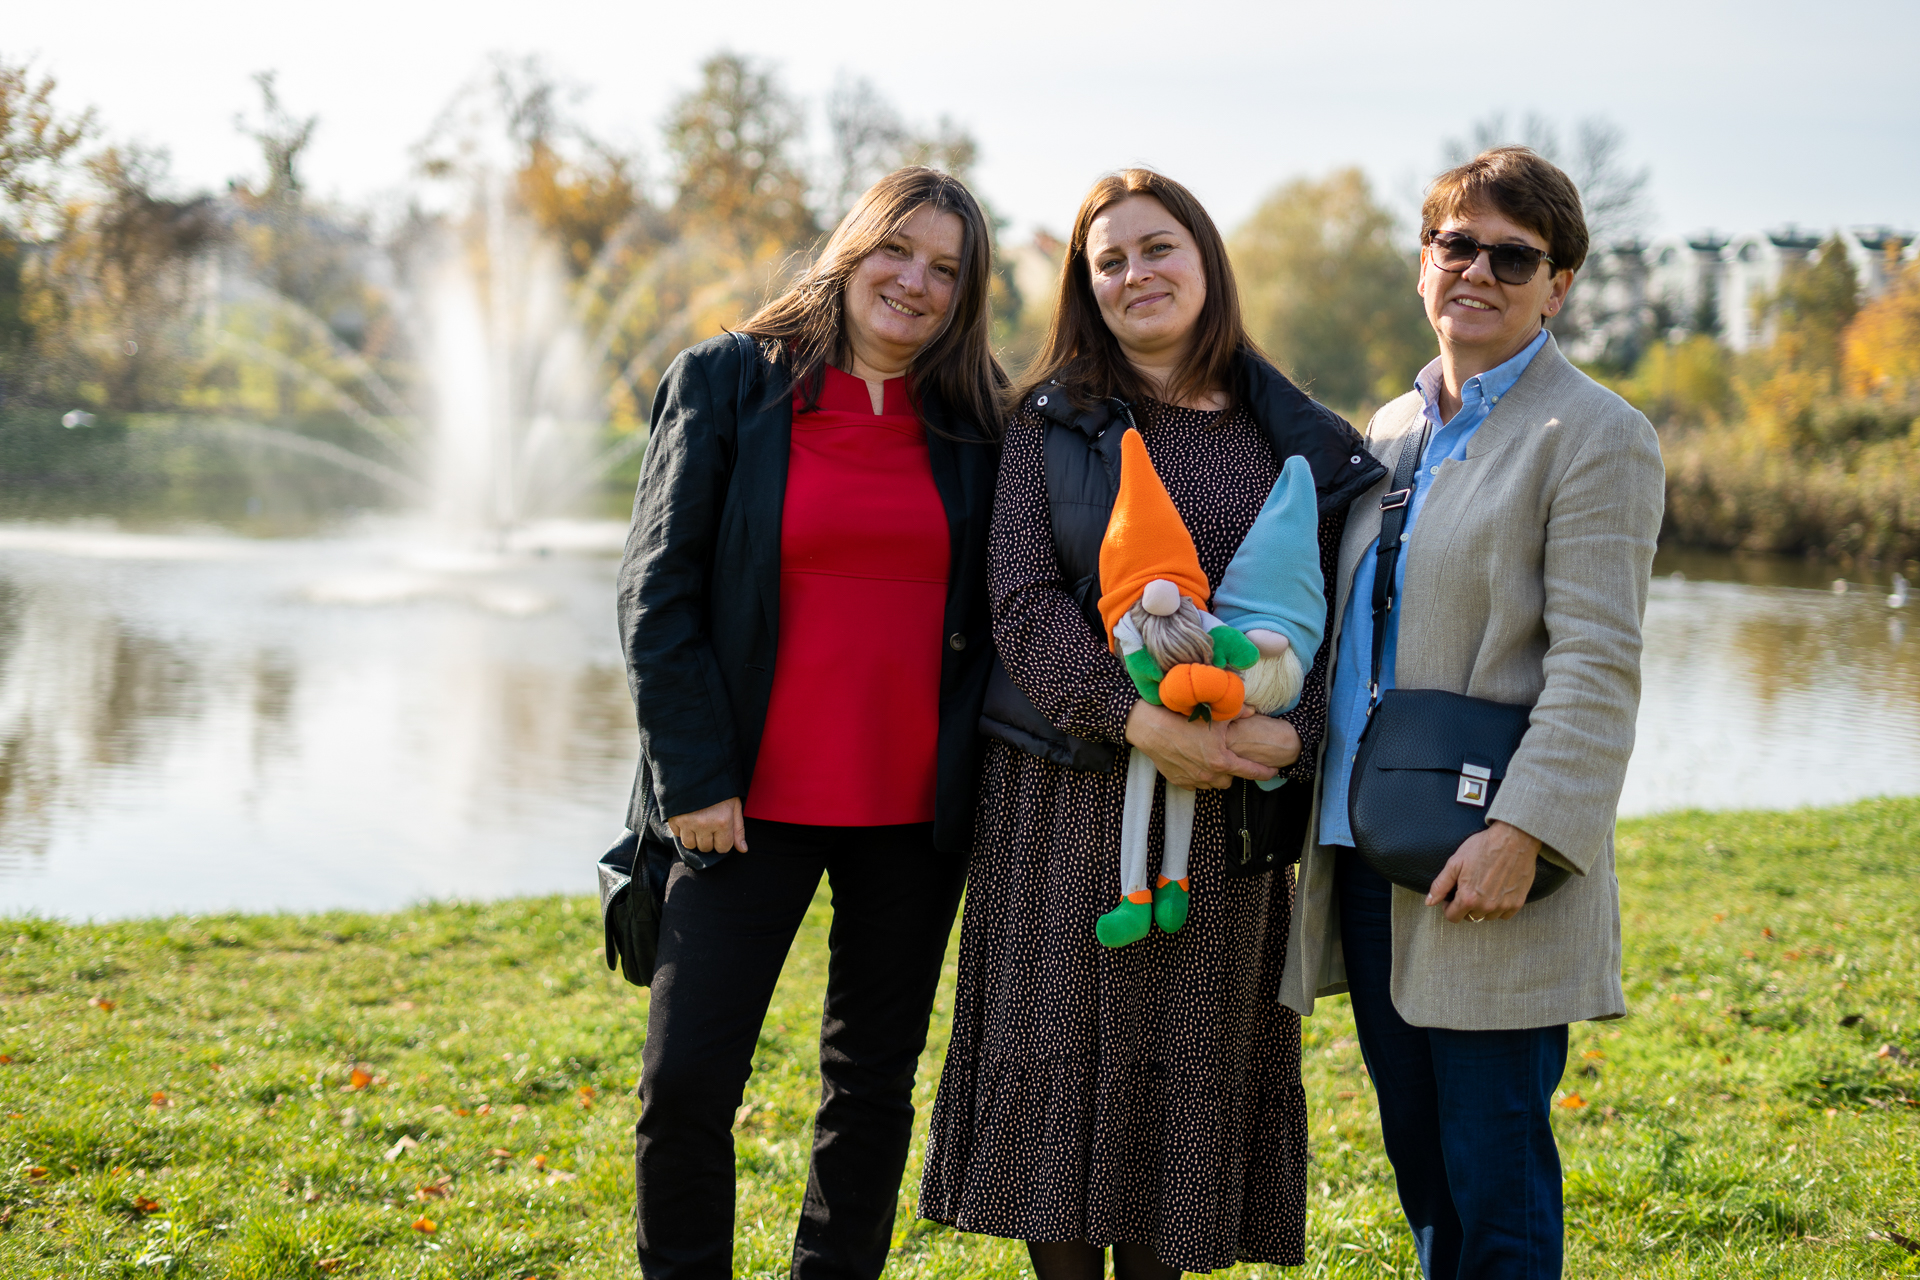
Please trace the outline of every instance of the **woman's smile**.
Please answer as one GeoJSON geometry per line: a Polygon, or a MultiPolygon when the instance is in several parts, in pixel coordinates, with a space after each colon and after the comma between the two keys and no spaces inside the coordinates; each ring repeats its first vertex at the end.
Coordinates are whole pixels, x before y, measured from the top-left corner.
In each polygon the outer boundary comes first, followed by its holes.
{"type": "Polygon", "coordinates": [[[925,313],[911,308],[904,304],[881,293],[880,300],[890,308],[903,315],[916,319],[925,313]]]}

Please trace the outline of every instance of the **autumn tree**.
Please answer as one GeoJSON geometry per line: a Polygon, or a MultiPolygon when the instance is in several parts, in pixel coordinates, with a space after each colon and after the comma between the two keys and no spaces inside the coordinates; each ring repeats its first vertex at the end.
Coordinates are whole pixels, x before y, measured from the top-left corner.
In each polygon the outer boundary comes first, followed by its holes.
{"type": "Polygon", "coordinates": [[[1767,315],[1773,339],[1769,345],[1747,355],[1736,388],[1750,428],[1770,447],[1796,449],[1824,444],[1834,428],[1830,410],[1840,391],[1841,337],[1859,309],[1859,281],[1837,234],[1804,261],[1788,263],[1775,289],[1755,302],[1767,315]]]}
{"type": "Polygon", "coordinates": [[[54,234],[61,212],[61,192],[76,152],[92,129],[91,112],[64,116],[54,105],[55,81],[50,77],[35,77],[29,64],[12,64],[0,58],[0,400],[5,400],[35,378],[36,315],[57,300],[43,297],[28,265],[27,247],[41,236],[54,234]]]}
{"type": "Polygon", "coordinates": [[[930,130],[912,127],[868,79],[840,77],[826,102],[827,125],[832,142],[832,161],[826,184],[823,222],[832,226],[871,184],[886,174],[907,165],[927,165],[967,181],[978,155],[978,145],[969,132],[943,115],[930,130]]]}
{"type": "Polygon", "coordinates": [[[1413,257],[1393,242],[1394,218],[1376,202],[1364,174],[1347,168],[1320,180],[1295,179],[1271,194],[1233,235],[1230,245],[1250,331],[1281,367],[1323,401],[1349,409],[1383,402],[1406,391],[1433,351],[1433,339],[1417,295],[1413,257]]]}
{"type": "Polygon", "coordinates": [[[675,214],[683,225],[724,231],[749,253],[798,247],[818,233],[807,203],[808,183],[793,150],[803,128],[800,108],[781,88],[772,71],[736,54],[719,53],[702,63],[700,87],[682,97],[672,108],[665,127],[667,149],[674,162],[675,214]]]}
{"type": "Polygon", "coordinates": [[[191,363],[191,330],[195,296],[194,262],[219,236],[219,225],[208,197],[171,198],[164,194],[168,162],[163,152],[114,145],[89,158],[85,165],[94,196],[77,207],[51,259],[50,274],[60,293],[68,353],[82,356],[99,390],[99,402],[112,411],[134,411],[177,406],[191,363]]]}
{"type": "Polygon", "coordinates": [[[1842,370],[1848,394],[1913,408],[1920,413],[1920,262],[1908,264],[1892,276],[1888,290],[1859,308],[1841,336],[1842,370]]]}

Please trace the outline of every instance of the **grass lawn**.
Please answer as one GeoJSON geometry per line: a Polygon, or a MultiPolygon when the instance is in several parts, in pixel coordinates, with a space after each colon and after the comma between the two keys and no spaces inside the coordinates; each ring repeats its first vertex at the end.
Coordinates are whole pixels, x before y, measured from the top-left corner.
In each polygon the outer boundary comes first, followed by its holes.
{"type": "MultiPolygon", "coordinates": [[[[428,907],[389,915],[184,918],[81,927],[28,919],[0,922],[0,1274],[9,1277],[631,1277],[631,1122],[647,998],[604,970],[592,898],[428,907]]],[[[1695,1277],[1920,1275],[1920,799],[1782,814],[1687,814],[1621,824],[1620,853],[1630,1019],[1577,1026],[1556,1117],[1566,1166],[1570,1276],[1695,1277]]],[[[1416,1276],[1344,1000],[1307,1022],[1305,1056],[1314,1145],[1306,1275],[1416,1276]]],[[[827,908],[811,912],[760,1039],[750,1091],[738,1121],[738,1273],[782,1276],[806,1169],[827,908]]],[[[1020,1246],[936,1228],[912,1216],[917,1147],[901,1202],[891,1275],[1016,1275],[1026,1263],[1020,1246]]],[[[951,1009],[951,962],[918,1091],[925,1121],[951,1009]]]]}

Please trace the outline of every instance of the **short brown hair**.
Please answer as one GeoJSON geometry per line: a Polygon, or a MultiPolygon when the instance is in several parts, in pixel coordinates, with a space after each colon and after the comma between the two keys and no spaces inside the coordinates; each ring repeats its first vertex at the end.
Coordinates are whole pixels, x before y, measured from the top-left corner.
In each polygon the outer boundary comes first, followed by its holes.
{"type": "Polygon", "coordinates": [[[1203,265],[1207,293],[1187,355],[1164,393],[1176,401],[1216,391],[1233,397],[1232,363],[1239,351],[1259,351],[1245,329],[1238,292],[1224,239],[1203,206],[1184,185],[1147,168],[1130,168],[1102,177],[1090,190],[1077,213],[1062,266],[1056,304],[1046,337],[1016,402],[1022,402],[1036,386],[1057,379],[1076,403],[1110,396],[1138,403],[1149,391],[1106,326],[1093,293],[1086,251],[1092,223],[1105,209],[1135,195],[1154,198],[1193,236],[1203,265]]]}
{"type": "Polygon", "coordinates": [[[918,389],[932,389],[948,412],[978,434],[997,438],[1002,428],[1000,398],[1008,381],[992,351],[989,332],[992,246],[989,224],[979,203],[959,179],[924,166],[908,166],[885,176],[868,189],[835,229],[817,257],[788,290],[745,321],[738,331],[775,347],[790,379],[788,394],[797,387],[807,408],[817,404],[827,363],[847,368],[850,350],[844,319],[846,287],[856,268],[891,237],[923,206],[956,214],[964,230],[954,298],[942,329],[914,358],[910,371],[918,389]]]}
{"type": "Polygon", "coordinates": [[[1536,233],[1547,242],[1553,270],[1577,271],[1583,264],[1589,250],[1589,237],[1578,188],[1563,170],[1526,146],[1508,145],[1486,150],[1471,160],[1439,175],[1429,186],[1422,205],[1422,238],[1448,220],[1475,212],[1495,212],[1536,233]]]}

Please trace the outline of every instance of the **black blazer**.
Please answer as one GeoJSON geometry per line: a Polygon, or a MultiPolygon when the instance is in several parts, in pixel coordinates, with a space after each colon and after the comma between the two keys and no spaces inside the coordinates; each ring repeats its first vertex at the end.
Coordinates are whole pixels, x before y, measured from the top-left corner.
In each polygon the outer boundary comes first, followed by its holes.
{"type": "MultiPolygon", "coordinates": [[[[682,351],[659,385],[618,586],[619,623],[642,751],[627,822],[633,830],[668,840],[664,819],[748,793],[770,699],[778,633],[782,517],[790,447],[791,407],[782,375],[757,352],[752,356],[729,334],[682,351]],[[740,401],[744,358],[748,395],[740,401]]],[[[986,582],[987,540],[1000,450],[981,424],[956,422],[940,403],[922,400],[925,420],[965,442],[926,433],[932,476],[948,518],[951,554],[943,633],[934,832],[936,848],[959,853],[970,845],[982,747],[976,728],[993,653],[986,582]]],[[[708,865],[718,857],[680,851],[694,865],[708,865]]]]}

